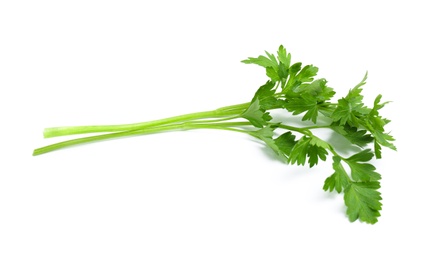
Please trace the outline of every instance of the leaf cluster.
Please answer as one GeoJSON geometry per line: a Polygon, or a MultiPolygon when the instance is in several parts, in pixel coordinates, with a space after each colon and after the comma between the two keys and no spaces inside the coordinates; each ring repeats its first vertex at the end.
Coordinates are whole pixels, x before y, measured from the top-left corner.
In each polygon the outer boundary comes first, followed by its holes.
{"type": "Polygon", "coordinates": [[[383,146],[396,150],[393,143],[394,139],[384,128],[391,121],[380,116],[380,111],[388,102],[381,102],[381,95],[376,96],[372,108],[364,105],[363,87],[366,83],[367,75],[343,97],[336,101],[332,101],[336,93],[332,88],[327,85],[327,80],[322,78],[316,79],[318,68],[312,65],[303,66],[301,62],[291,63],[292,55],[281,45],[275,55],[267,52],[255,58],[251,57],[241,62],[248,64],[255,64],[265,68],[269,80],[257,90],[247,109],[240,115],[258,129],[250,133],[264,142],[285,162],[290,164],[314,166],[327,159],[330,152],[332,156],[334,173],[326,179],[323,189],[331,192],[344,193],[344,201],[347,208],[347,215],[351,221],[358,220],[369,223],[376,223],[382,207],[379,181],[381,177],[374,166],[370,162],[374,156],[378,159],[382,157],[381,150],[383,146]],[[312,133],[312,128],[326,128],[343,137],[361,151],[349,157],[342,157],[333,147],[330,143],[319,138],[312,133]],[[268,111],[275,109],[285,109],[293,116],[301,115],[301,121],[312,121],[314,127],[302,127],[290,126],[275,120],[268,111]],[[317,124],[322,116],[330,123],[324,126],[317,124]],[[287,130],[280,134],[275,134],[277,129],[287,130]],[[374,150],[368,148],[372,143],[374,150]]]}

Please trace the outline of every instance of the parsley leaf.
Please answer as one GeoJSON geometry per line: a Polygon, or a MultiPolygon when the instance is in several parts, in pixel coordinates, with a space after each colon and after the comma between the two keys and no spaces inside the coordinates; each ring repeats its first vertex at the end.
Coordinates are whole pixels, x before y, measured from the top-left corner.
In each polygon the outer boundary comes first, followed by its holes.
{"type": "Polygon", "coordinates": [[[265,52],[268,57],[261,55],[256,58],[253,58],[251,57],[245,60],[242,60],[243,63],[248,64],[255,64],[263,67],[266,68],[272,67],[273,68],[277,67],[278,65],[277,61],[273,55],[267,52],[265,52]]]}
{"type": "Polygon", "coordinates": [[[319,79],[307,84],[302,84],[296,87],[294,91],[291,91],[286,94],[288,102],[284,106],[286,109],[296,115],[306,112],[302,119],[303,121],[310,120],[316,124],[317,120],[319,109],[325,105],[324,103],[329,100],[333,97],[335,93],[332,88],[331,88],[326,85],[327,81],[324,79],[319,79]]]}
{"type": "Polygon", "coordinates": [[[306,136],[302,136],[294,146],[292,150],[289,159],[290,164],[305,165],[307,157],[308,151],[308,146],[309,148],[311,138],[310,138],[306,136]]]}
{"type": "MultiPolygon", "coordinates": [[[[366,118],[365,124],[367,129],[371,132],[375,139],[375,142],[379,144],[387,147],[391,149],[396,150],[396,148],[392,142],[395,140],[389,133],[385,133],[385,128],[384,130],[385,125],[391,121],[381,117],[379,111],[383,106],[389,102],[381,103],[380,102],[382,96],[378,95],[375,100],[373,108],[370,111],[366,118]]],[[[377,158],[381,158],[380,149],[378,149],[379,151],[377,158]]]]}
{"type": "Polygon", "coordinates": [[[320,139],[312,136],[313,137],[302,136],[298,141],[293,147],[290,153],[289,160],[291,164],[305,165],[307,159],[310,167],[312,167],[318,163],[319,159],[325,161],[328,153],[326,149],[328,148],[327,144],[320,139]]]}
{"type": "Polygon", "coordinates": [[[358,219],[365,222],[373,224],[377,222],[380,215],[380,210],[382,209],[381,196],[380,192],[376,190],[380,188],[379,182],[375,181],[370,182],[354,182],[347,186],[344,192],[344,200],[347,207],[347,214],[350,221],[354,221],[358,219]]]}
{"type": "Polygon", "coordinates": [[[284,133],[274,140],[276,145],[285,156],[289,157],[291,153],[293,148],[297,142],[295,139],[297,137],[294,135],[289,131],[284,133]]]}
{"type": "Polygon", "coordinates": [[[375,167],[367,162],[373,158],[373,154],[369,148],[347,158],[343,158],[339,156],[333,156],[333,169],[336,171],[329,177],[325,181],[323,188],[326,191],[331,191],[335,190],[339,193],[344,192],[344,201],[347,208],[347,214],[349,217],[350,221],[360,220],[372,224],[377,222],[377,217],[380,216],[379,210],[381,210],[380,193],[378,190],[380,187],[379,181],[382,177],[375,171],[375,167]],[[342,160],[352,169],[349,175],[342,164],[342,160]]]}
{"type": "Polygon", "coordinates": [[[363,103],[362,89],[361,87],[366,84],[367,74],[366,74],[361,82],[352,89],[349,92],[346,97],[339,99],[337,108],[334,111],[331,118],[335,121],[339,121],[339,124],[342,125],[348,124],[353,127],[361,127],[361,118],[366,115],[370,112],[369,108],[365,107],[363,103]]]}
{"type": "Polygon", "coordinates": [[[280,46],[277,52],[277,59],[275,55],[265,51],[266,56],[261,55],[256,58],[251,57],[247,59],[242,61],[243,63],[248,64],[255,64],[264,67],[266,70],[266,74],[271,80],[275,82],[280,81],[284,84],[284,80],[288,77],[288,72],[290,64],[291,58],[291,54],[287,53],[286,49],[282,46],[280,46]]]}
{"type": "Polygon", "coordinates": [[[360,147],[364,147],[370,143],[373,142],[374,138],[369,134],[367,130],[364,129],[360,130],[356,127],[352,127],[348,124],[344,125],[339,125],[339,122],[333,122],[330,128],[339,134],[340,134],[353,144],[354,144],[360,147]]]}
{"type": "Polygon", "coordinates": [[[351,176],[354,181],[376,181],[382,179],[379,173],[375,172],[376,168],[371,164],[367,163],[362,163],[372,160],[373,154],[370,149],[366,149],[346,159],[345,161],[351,169],[351,176]]]}
{"type": "Polygon", "coordinates": [[[282,139],[281,141],[277,141],[278,139],[274,140],[273,138],[274,134],[274,130],[278,127],[275,123],[270,125],[266,126],[256,131],[251,131],[250,134],[266,143],[266,145],[272,149],[279,158],[281,161],[286,162],[288,161],[287,156],[284,149],[286,149],[286,140],[282,139]]]}
{"type": "Polygon", "coordinates": [[[246,119],[250,122],[256,127],[262,128],[265,125],[272,119],[268,112],[261,108],[258,98],[256,98],[250,105],[242,114],[241,117],[246,119]]]}
{"type": "Polygon", "coordinates": [[[339,193],[341,193],[350,183],[351,182],[345,169],[341,163],[341,157],[337,156],[333,156],[333,168],[335,171],[331,176],[326,179],[323,188],[326,191],[331,191],[335,190],[339,193]]]}
{"type": "Polygon", "coordinates": [[[291,54],[287,52],[283,45],[280,45],[280,46],[277,52],[278,56],[277,56],[279,61],[286,67],[289,68],[291,61],[291,54]]]}
{"type": "Polygon", "coordinates": [[[257,90],[251,102],[253,102],[257,99],[259,100],[259,104],[261,109],[265,110],[269,110],[283,107],[284,103],[284,100],[279,99],[274,96],[276,90],[275,87],[275,82],[271,81],[268,81],[257,90]]]}

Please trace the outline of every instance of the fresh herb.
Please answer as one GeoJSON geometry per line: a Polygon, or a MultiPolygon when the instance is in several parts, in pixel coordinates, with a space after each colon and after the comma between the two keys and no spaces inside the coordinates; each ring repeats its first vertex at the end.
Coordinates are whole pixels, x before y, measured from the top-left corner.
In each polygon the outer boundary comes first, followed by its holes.
{"type": "Polygon", "coordinates": [[[215,129],[233,131],[248,134],[262,141],[276,153],[281,160],[288,164],[315,166],[321,161],[326,161],[331,153],[334,173],[326,179],[322,188],[326,191],[344,193],[344,199],[350,221],[358,220],[373,224],[377,222],[382,208],[379,180],[381,176],[370,162],[374,156],[378,159],[382,157],[382,146],[395,150],[394,139],[384,128],[391,121],[382,117],[379,112],[388,102],[381,102],[381,95],[377,96],[372,107],[367,107],[363,102],[362,87],[366,84],[367,74],[362,81],[336,102],[331,102],[336,92],[327,83],[325,79],[316,79],[318,68],[312,65],[303,66],[300,62],[292,64],[291,55],[280,45],[276,55],[266,52],[266,56],[260,56],[243,60],[244,64],[254,64],[264,67],[269,80],[258,89],[250,102],[224,107],[209,111],[188,114],[152,121],[134,124],[91,126],[57,127],[44,129],[45,138],[77,134],[108,132],[104,134],[74,139],[35,149],[33,155],[39,155],[73,145],[114,138],[178,130],[199,129],[215,129]],[[333,144],[316,136],[312,129],[328,129],[341,136],[360,152],[343,157],[333,144]],[[274,119],[269,112],[274,110],[284,110],[293,117],[300,116],[302,121],[310,121],[312,126],[292,125],[274,119]]]}

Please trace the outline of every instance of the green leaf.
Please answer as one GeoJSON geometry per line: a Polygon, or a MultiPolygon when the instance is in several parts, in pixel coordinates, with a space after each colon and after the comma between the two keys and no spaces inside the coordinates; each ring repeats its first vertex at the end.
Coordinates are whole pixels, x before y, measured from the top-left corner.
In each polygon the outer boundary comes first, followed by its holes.
{"type": "Polygon", "coordinates": [[[294,135],[289,131],[284,133],[277,138],[275,139],[275,143],[282,153],[288,157],[289,157],[293,148],[297,142],[295,139],[297,137],[294,135]]]}
{"type": "Polygon", "coordinates": [[[289,75],[293,78],[295,78],[297,74],[301,69],[302,63],[300,62],[296,62],[298,63],[294,63],[289,69],[289,75]]]}
{"type": "Polygon", "coordinates": [[[319,80],[315,80],[309,84],[302,84],[299,91],[307,93],[314,97],[317,102],[319,103],[330,100],[335,94],[334,90],[331,88],[327,86],[327,80],[325,79],[317,79],[319,80]]]}
{"type": "Polygon", "coordinates": [[[321,139],[316,136],[312,136],[310,142],[311,145],[315,145],[324,149],[331,149],[331,148],[330,144],[325,141],[321,139]]]}
{"type": "Polygon", "coordinates": [[[318,112],[318,104],[314,97],[310,95],[303,93],[301,94],[297,94],[291,95],[287,98],[287,102],[284,104],[284,108],[285,108],[294,115],[297,115],[306,112],[306,113],[302,120],[311,120],[316,123],[318,112]]]}
{"type": "Polygon", "coordinates": [[[363,79],[362,78],[361,82],[356,85],[354,89],[358,89],[367,83],[366,82],[368,76],[368,72],[366,72],[363,79]]]}
{"type": "Polygon", "coordinates": [[[316,104],[308,108],[307,112],[304,115],[302,119],[302,121],[304,121],[308,120],[314,122],[312,123],[316,123],[317,122],[318,112],[318,105],[316,104]]]}
{"type": "Polygon", "coordinates": [[[361,119],[364,114],[363,105],[362,103],[355,103],[354,99],[342,98],[338,100],[338,105],[334,111],[332,115],[332,119],[342,125],[348,124],[353,127],[357,128],[361,126],[361,119]]]}
{"type": "Polygon", "coordinates": [[[262,111],[264,110],[264,111],[283,107],[284,101],[275,97],[274,95],[275,93],[275,82],[271,81],[268,81],[268,82],[261,86],[256,92],[251,102],[253,102],[257,99],[259,100],[259,104],[262,111]]]}
{"type": "MultiPolygon", "coordinates": [[[[389,102],[381,103],[380,102],[382,96],[378,95],[375,100],[373,108],[370,111],[366,118],[364,118],[364,124],[366,128],[370,131],[379,145],[382,145],[391,149],[396,150],[395,145],[391,142],[395,141],[394,137],[389,134],[390,133],[386,133],[384,128],[386,124],[390,122],[390,120],[382,118],[379,113],[379,111],[383,106],[389,102]]],[[[377,158],[381,158],[381,153],[379,149],[378,153],[379,153],[377,158]]]]}
{"type": "Polygon", "coordinates": [[[248,133],[261,140],[276,153],[280,160],[287,164],[288,160],[288,159],[283,149],[287,149],[286,145],[287,140],[283,138],[282,139],[281,141],[277,141],[278,139],[273,140],[274,131],[277,127],[277,125],[273,124],[266,126],[256,131],[251,131],[248,133]]]}
{"type": "Polygon", "coordinates": [[[382,148],[377,141],[374,141],[374,148],[375,154],[377,159],[381,159],[382,157],[381,150],[382,148]]]}
{"type": "MultiPolygon", "coordinates": [[[[266,51],[265,52],[265,53],[269,59],[272,63],[278,65],[277,59],[276,59],[275,55],[272,54],[266,51]]],[[[274,65],[273,67],[275,67],[274,65]]]]}
{"type": "Polygon", "coordinates": [[[377,179],[380,179],[380,175],[373,170],[375,170],[374,166],[362,162],[370,161],[373,156],[371,150],[367,149],[356,154],[346,159],[344,159],[351,169],[353,178],[360,179],[360,181],[352,181],[341,163],[343,159],[338,156],[333,156],[333,169],[336,171],[329,177],[325,181],[323,188],[326,191],[331,191],[335,190],[339,193],[344,192],[344,201],[347,208],[347,214],[351,222],[358,219],[361,221],[373,224],[377,222],[377,217],[380,216],[379,210],[381,210],[381,198],[379,190],[380,185],[377,179]]]}
{"type": "Polygon", "coordinates": [[[368,144],[374,141],[374,138],[369,134],[368,134],[367,130],[361,129],[363,130],[357,130],[359,129],[355,127],[351,127],[351,126],[347,124],[343,125],[339,125],[339,122],[333,122],[331,126],[331,129],[345,137],[345,138],[353,144],[354,144],[360,147],[364,147],[368,144]]]}
{"type": "Polygon", "coordinates": [[[253,102],[257,99],[260,101],[272,97],[275,93],[275,82],[271,81],[267,81],[265,84],[260,87],[259,88],[256,92],[251,102],[253,102]]]}
{"type": "Polygon", "coordinates": [[[288,69],[289,77],[289,79],[285,85],[281,87],[283,87],[283,93],[288,93],[291,91],[293,91],[299,86],[303,83],[313,81],[313,77],[316,76],[317,72],[318,72],[318,68],[312,65],[307,65],[301,69],[301,67],[302,63],[299,62],[294,64],[288,69]]]}
{"type": "Polygon", "coordinates": [[[302,119],[303,121],[310,120],[316,124],[320,107],[324,106],[324,102],[330,100],[335,93],[332,88],[326,87],[326,79],[319,79],[310,83],[302,84],[286,94],[288,103],[283,106],[288,110],[294,114],[292,115],[297,115],[306,112],[302,119]]]}
{"type": "Polygon", "coordinates": [[[307,65],[297,74],[296,79],[297,80],[301,82],[309,82],[313,81],[315,75],[316,77],[318,70],[318,68],[312,65],[307,65]]]}
{"type": "Polygon", "coordinates": [[[346,159],[346,160],[354,162],[363,162],[370,161],[373,157],[374,156],[370,149],[365,149],[360,152],[353,155],[346,159]]]}
{"type": "Polygon", "coordinates": [[[271,67],[275,68],[279,65],[278,64],[274,57],[270,54],[266,52],[266,53],[269,57],[269,58],[262,55],[261,55],[256,58],[249,57],[248,59],[240,61],[246,64],[255,64],[261,66],[265,68],[271,67]]]}
{"type": "Polygon", "coordinates": [[[281,62],[278,66],[277,71],[278,75],[281,80],[285,80],[288,76],[288,68],[282,63],[281,62]]]}
{"type": "Polygon", "coordinates": [[[264,111],[260,106],[260,104],[258,99],[257,97],[243,113],[242,113],[241,117],[246,119],[252,124],[256,127],[262,128],[269,121],[272,119],[268,112],[264,111]]]}
{"type": "Polygon", "coordinates": [[[280,81],[282,82],[282,86],[285,85],[286,79],[289,75],[289,68],[291,60],[291,54],[287,52],[285,48],[281,44],[277,52],[277,59],[275,55],[265,51],[266,56],[261,55],[256,58],[251,57],[247,59],[242,61],[243,63],[248,64],[255,64],[266,68],[266,74],[271,80],[275,82],[280,81]]]}
{"type": "Polygon", "coordinates": [[[345,169],[341,163],[341,157],[337,156],[333,156],[333,168],[335,171],[331,176],[326,179],[324,183],[323,190],[333,192],[331,191],[335,190],[339,193],[340,193],[349,185],[350,181],[350,180],[347,173],[345,169]]]}
{"type": "Polygon", "coordinates": [[[367,163],[363,163],[371,160],[374,156],[370,149],[366,149],[346,159],[345,161],[349,166],[351,170],[351,176],[354,181],[376,181],[381,179],[381,175],[375,171],[377,169],[371,164],[367,163]]]}
{"type": "Polygon", "coordinates": [[[266,70],[266,74],[272,81],[277,82],[275,81],[279,81],[281,80],[280,76],[279,76],[277,71],[276,68],[272,67],[267,67],[266,70]]]}
{"type": "Polygon", "coordinates": [[[381,199],[381,195],[379,191],[380,185],[376,180],[371,182],[353,182],[347,186],[344,192],[344,200],[347,207],[347,213],[349,220],[353,222],[358,219],[361,221],[368,223],[373,224],[377,222],[380,215],[379,211],[382,209],[381,199]]]}
{"type": "Polygon", "coordinates": [[[290,163],[293,164],[301,165],[305,165],[306,160],[308,151],[309,144],[311,139],[308,137],[304,136],[299,139],[299,140],[295,145],[291,151],[289,158],[290,163]]]}
{"type": "Polygon", "coordinates": [[[387,133],[384,133],[380,131],[374,131],[372,133],[375,139],[379,144],[389,148],[393,150],[397,150],[396,146],[392,143],[391,142],[395,141],[394,137],[387,133]]]}
{"type": "Polygon", "coordinates": [[[371,110],[363,105],[362,87],[365,83],[366,78],[366,74],[364,78],[360,83],[350,90],[346,97],[342,98],[338,100],[338,105],[334,111],[331,118],[335,121],[339,121],[339,124],[342,125],[349,124],[350,126],[360,128],[361,124],[363,118],[368,115],[371,110]]]}
{"type": "Polygon", "coordinates": [[[291,61],[291,54],[289,53],[287,53],[286,49],[282,46],[284,45],[280,45],[279,50],[278,48],[277,54],[278,59],[285,67],[289,68],[291,61]]]}
{"type": "Polygon", "coordinates": [[[330,148],[329,144],[318,138],[314,136],[310,137],[304,136],[297,141],[299,142],[294,143],[293,147],[290,152],[289,160],[291,164],[304,165],[306,162],[307,157],[308,161],[310,167],[312,167],[318,163],[319,159],[325,161],[328,153],[326,149],[330,148]]]}
{"type": "Polygon", "coordinates": [[[318,164],[318,160],[320,159],[324,161],[326,160],[326,157],[328,153],[325,149],[316,145],[310,145],[307,152],[308,158],[309,156],[308,162],[311,169],[313,166],[318,164]]]}

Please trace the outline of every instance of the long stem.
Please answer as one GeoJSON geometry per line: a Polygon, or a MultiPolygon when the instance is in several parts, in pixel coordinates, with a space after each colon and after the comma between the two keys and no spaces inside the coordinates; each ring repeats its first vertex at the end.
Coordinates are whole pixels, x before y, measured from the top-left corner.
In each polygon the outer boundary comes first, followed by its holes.
{"type": "Polygon", "coordinates": [[[105,134],[94,136],[79,138],[58,143],[35,149],[33,153],[34,156],[39,155],[71,146],[98,141],[129,136],[139,135],[150,134],[167,131],[176,130],[202,129],[213,129],[226,130],[238,132],[247,133],[248,131],[236,128],[233,128],[233,126],[239,126],[252,125],[248,122],[229,122],[223,123],[209,124],[195,123],[185,122],[185,123],[166,125],[139,129],[135,130],[123,131],[115,133],[105,134]]]}
{"type": "Polygon", "coordinates": [[[303,128],[295,127],[289,125],[283,124],[279,124],[279,127],[284,129],[293,131],[301,133],[305,135],[311,135],[311,133],[307,128],[303,128]]]}
{"type": "Polygon", "coordinates": [[[115,132],[136,130],[144,128],[167,125],[182,122],[186,122],[203,119],[219,118],[224,118],[224,120],[229,120],[230,118],[234,118],[241,114],[248,105],[247,103],[229,106],[209,111],[192,113],[156,120],[145,122],[131,124],[109,125],[78,126],[54,127],[44,129],[44,136],[46,138],[78,134],[105,132],[115,132]]]}
{"type": "Polygon", "coordinates": [[[250,104],[250,102],[246,102],[248,103],[244,103],[228,106],[227,106],[216,109],[218,111],[231,111],[235,110],[233,111],[239,110],[241,111],[247,109],[250,104]]]}

